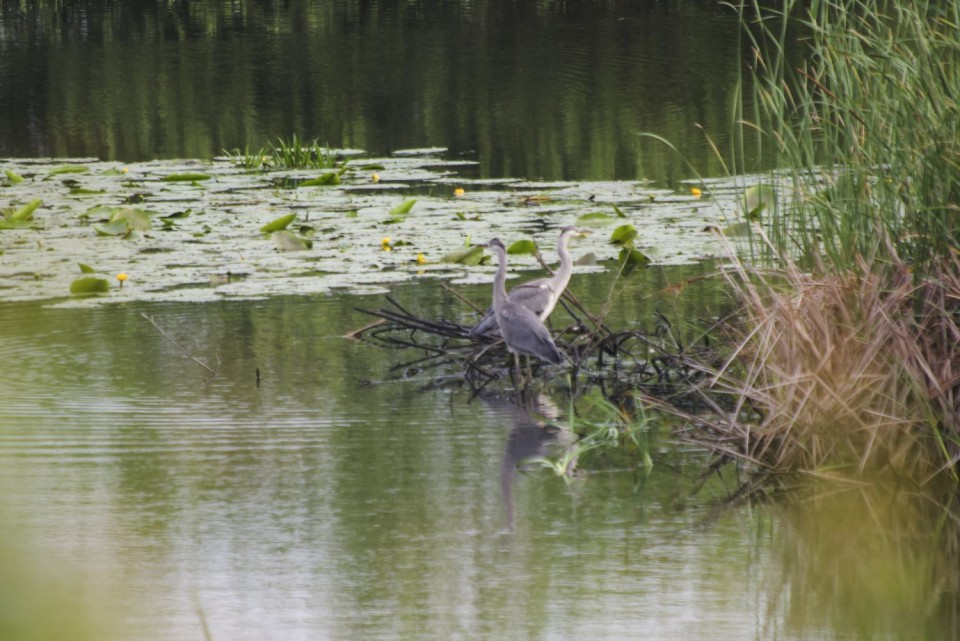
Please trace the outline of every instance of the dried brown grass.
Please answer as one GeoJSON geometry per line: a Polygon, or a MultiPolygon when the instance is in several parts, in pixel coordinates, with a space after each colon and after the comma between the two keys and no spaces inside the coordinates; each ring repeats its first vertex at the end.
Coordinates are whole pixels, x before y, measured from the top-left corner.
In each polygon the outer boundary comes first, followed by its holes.
{"type": "Polygon", "coordinates": [[[960,452],[960,262],[952,258],[921,281],[899,260],[879,270],[862,262],[847,273],[803,272],[792,263],[779,272],[759,275],[738,265],[729,278],[744,310],[734,329],[737,347],[721,368],[712,372],[705,393],[732,396],[734,408],[704,431],[705,439],[719,451],[746,459],[771,470],[826,473],[837,468],[890,471],[922,482],[947,470],[955,474],[960,452]]]}

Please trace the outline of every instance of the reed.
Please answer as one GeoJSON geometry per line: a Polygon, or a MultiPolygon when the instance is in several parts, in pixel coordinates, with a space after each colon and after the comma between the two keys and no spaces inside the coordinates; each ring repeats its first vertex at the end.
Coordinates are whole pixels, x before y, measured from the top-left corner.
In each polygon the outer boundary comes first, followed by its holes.
{"type": "Polygon", "coordinates": [[[303,168],[322,169],[335,167],[337,162],[336,154],[320,144],[319,139],[302,140],[295,134],[288,140],[279,137],[276,142],[270,145],[270,153],[274,165],[283,168],[303,168]]]}
{"type": "Polygon", "coordinates": [[[771,221],[770,236],[780,253],[788,252],[803,260],[822,249],[828,268],[853,269],[862,256],[884,261],[884,238],[892,239],[897,254],[919,271],[925,271],[960,244],[960,66],[960,4],[899,0],[833,0],[806,2],[787,0],[782,12],[761,8],[758,3],[741,6],[747,37],[755,55],[752,98],[753,120],[748,126],[764,133],[773,144],[774,162],[793,183],[782,215],[771,221]],[[802,54],[797,62],[797,40],[802,54]]]}
{"type": "Polygon", "coordinates": [[[336,154],[320,144],[319,139],[303,140],[295,134],[289,139],[279,138],[267,146],[253,150],[248,146],[243,149],[224,150],[224,156],[237,166],[252,170],[287,169],[322,169],[336,167],[339,160],[336,154]]]}
{"type": "Polygon", "coordinates": [[[715,421],[706,421],[700,439],[716,449],[772,470],[829,474],[840,468],[888,471],[921,483],[947,472],[957,478],[960,444],[960,190],[960,4],[904,0],[787,0],[777,12],[753,3],[740,4],[746,37],[753,52],[752,95],[740,94],[740,130],[758,131],[766,141],[758,150],[775,153],[773,182],[787,183],[777,207],[765,212],[761,231],[756,236],[768,268],[736,261],[728,279],[745,310],[732,338],[736,348],[723,367],[710,369],[709,393],[729,398],[715,421]]]}
{"type": "Polygon", "coordinates": [[[728,277],[744,308],[730,343],[737,346],[722,367],[708,371],[710,393],[733,401],[717,405],[729,408],[700,437],[712,447],[771,470],[829,474],[837,472],[887,472],[922,483],[945,472],[953,473],[960,456],[960,360],[956,347],[960,339],[960,266],[956,262],[918,282],[912,270],[897,257],[883,273],[870,271],[865,265],[840,273],[801,270],[795,264],[768,274],[741,265],[728,277]],[[917,314],[917,300],[923,301],[917,314]]]}

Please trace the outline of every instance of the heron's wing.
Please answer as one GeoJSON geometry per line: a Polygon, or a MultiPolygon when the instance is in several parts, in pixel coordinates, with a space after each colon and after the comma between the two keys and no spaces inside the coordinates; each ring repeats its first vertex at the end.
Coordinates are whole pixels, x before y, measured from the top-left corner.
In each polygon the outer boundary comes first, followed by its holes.
{"type": "Polygon", "coordinates": [[[536,314],[518,304],[508,301],[499,313],[500,317],[500,328],[504,339],[509,349],[518,353],[537,357],[555,364],[562,362],[563,358],[553,341],[550,333],[536,314]]]}
{"type": "Polygon", "coordinates": [[[508,295],[508,301],[521,305],[535,314],[539,316],[550,306],[551,301],[555,299],[555,292],[549,279],[539,279],[519,285],[512,289],[508,295]]]}
{"type": "Polygon", "coordinates": [[[489,335],[499,335],[499,329],[493,307],[489,307],[486,311],[481,319],[470,331],[470,335],[474,337],[489,335]]]}

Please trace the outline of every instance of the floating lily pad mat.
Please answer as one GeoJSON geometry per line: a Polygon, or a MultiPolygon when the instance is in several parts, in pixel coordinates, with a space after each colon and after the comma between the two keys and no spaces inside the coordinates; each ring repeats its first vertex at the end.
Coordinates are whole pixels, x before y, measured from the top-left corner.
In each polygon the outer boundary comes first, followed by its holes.
{"type": "MultiPolygon", "coordinates": [[[[745,180],[716,181],[669,190],[634,181],[609,182],[539,183],[512,178],[475,180],[457,175],[472,163],[444,160],[442,148],[375,159],[351,154],[338,169],[340,179],[320,178],[330,170],[246,170],[226,158],[209,161],[159,161],[131,164],[84,159],[0,159],[0,300],[67,299],[71,304],[127,300],[203,300],[262,297],[277,294],[311,294],[335,289],[362,292],[386,290],[394,283],[419,278],[441,278],[459,282],[489,282],[494,265],[444,262],[442,258],[497,236],[509,245],[524,238],[535,241],[548,263],[556,262],[555,243],[561,227],[575,223],[591,229],[593,234],[570,245],[575,259],[592,253],[598,262],[582,271],[612,268],[621,248],[608,242],[614,229],[628,223],[639,231],[632,245],[658,264],[689,263],[723,254],[723,245],[712,230],[736,221],[745,180]],[[70,298],[71,283],[82,276],[80,265],[111,283],[108,294],[70,298]],[[24,207],[38,200],[42,203],[26,216],[24,207]]],[[[511,255],[511,271],[540,268],[533,255],[511,255]]]]}

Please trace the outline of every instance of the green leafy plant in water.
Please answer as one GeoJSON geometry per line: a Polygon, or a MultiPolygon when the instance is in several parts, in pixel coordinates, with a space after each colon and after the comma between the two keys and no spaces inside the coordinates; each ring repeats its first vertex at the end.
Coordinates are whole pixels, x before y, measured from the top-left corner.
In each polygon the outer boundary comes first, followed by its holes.
{"type": "Polygon", "coordinates": [[[261,147],[253,152],[248,146],[242,150],[222,151],[228,160],[237,166],[252,170],[266,170],[271,168],[292,169],[323,169],[336,167],[339,160],[337,155],[321,144],[317,138],[305,142],[295,134],[288,140],[279,137],[267,147],[261,147]]]}
{"type": "Polygon", "coordinates": [[[272,153],[263,147],[251,152],[249,146],[246,146],[243,151],[236,149],[231,151],[225,150],[222,152],[227,159],[236,166],[249,170],[268,169],[273,163],[272,153]]]}
{"type": "Polygon", "coordinates": [[[513,255],[525,255],[527,254],[534,255],[538,252],[538,248],[535,242],[529,239],[522,239],[511,244],[507,249],[507,253],[513,255]]]}
{"type": "Polygon", "coordinates": [[[134,231],[148,231],[151,227],[153,213],[146,210],[129,207],[113,207],[97,206],[87,212],[101,215],[106,214],[110,217],[102,222],[93,225],[95,232],[102,236],[117,236],[128,239],[134,231]]]}
{"type": "Polygon", "coordinates": [[[49,172],[50,175],[56,175],[78,173],[85,173],[89,171],[89,167],[81,165],[63,165],[52,169],[49,172]]]}
{"type": "Polygon", "coordinates": [[[3,217],[0,221],[0,229],[19,229],[32,227],[34,225],[33,218],[33,214],[44,202],[40,199],[35,199],[19,207],[14,207],[4,208],[1,213],[3,217]]]}
{"type": "Polygon", "coordinates": [[[69,292],[73,295],[87,295],[105,293],[109,291],[109,283],[106,279],[88,276],[74,280],[71,284],[69,292]]]}
{"type": "Polygon", "coordinates": [[[577,226],[598,226],[610,223],[614,221],[614,217],[609,214],[602,212],[592,212],[579,216],[576,221],[577,226]]]}
{"type": "Polygon", "coordinates": [[[297,186],[301,187],[333,186],[341,184],[341,172],[327,172],[316,178],[304,181],[297,186]]]}
{"type": "Polygon", "coordinates": [[[303,141],[295,133],[289,141],[278,137],[277,141],[271,144],[269,153],[275,166],[285,168],[308,168],[319,169],[335,167],[338,161],[337,156],[324,146],[322,146],[317,138],[310,141],[303,141]]]}
{"type": "Polygon", "coordinates": [[[618,258],[623,268],[623,272],[626,276],[636,268],[650,264],[651,259],[642,252],[634,247],[634,240],[638,236],[638,232],[634,226],[629,224],[625,224],[616,228],[611,235],[610,243],[621,247],[618,258]]]}
{"type": "Polygon", "coordinates": [[[270,233],[286,229],[296,218],[296,213],[285,215],[274,220],[261,227],[260,231],[264,233],[270,233]]]}
{"type": "Polygon", "coordinates": [[[277,249],[281,251],[304,251],[313,248],[313,242],[310,238],[299,235],[285,229],[271,232],[270,236],[277,249]]]}
{"type": "Polygon", "coordinates": [[[412,210],[418,199],[407,199],[402,203],[394,207],[390,212],[390,216],[395,219],[403,219],[412,210]]]}
{"type": "Polygon", "coordinates": [[[8,219],[14,221],[24,221],[31,220],[35,211],[43,204],[42,199],[35,199],[16,209],[9,215],[8,219]]]}
{"type": "Polygon", "coordinates": [[[556,455],[529,458],[526,462],[548,469],[568,483],[572,481],[576,471],[585,458],[626,459],[634,464],[639,464],[649,474],[654,464],[651,455],[650,433],[651,423],[641,405],[634,416],[607,399],[598,396],[589,400],[590,404],[581,417],[576,415],[572,402],[569,412],[568,432],[577,435],[577,439],[565,446],[556,455]]]}
{"type": "Polygon", "coordinates": [[[449,263],[471,265],[478,265],[484,263],[487,259],[484,254],[484,249],[480,246],[472,246],[471,237],[467,235],[462,248],[453,251],[441,257],[440,262],[445,263],[449,263]]]}
{"type": "Polygon", "coordinates": [[[201,182],[211,179],[210,175],[202,173],[178,173],[164,176],[159,180],[166,182],[201,182]]]}

